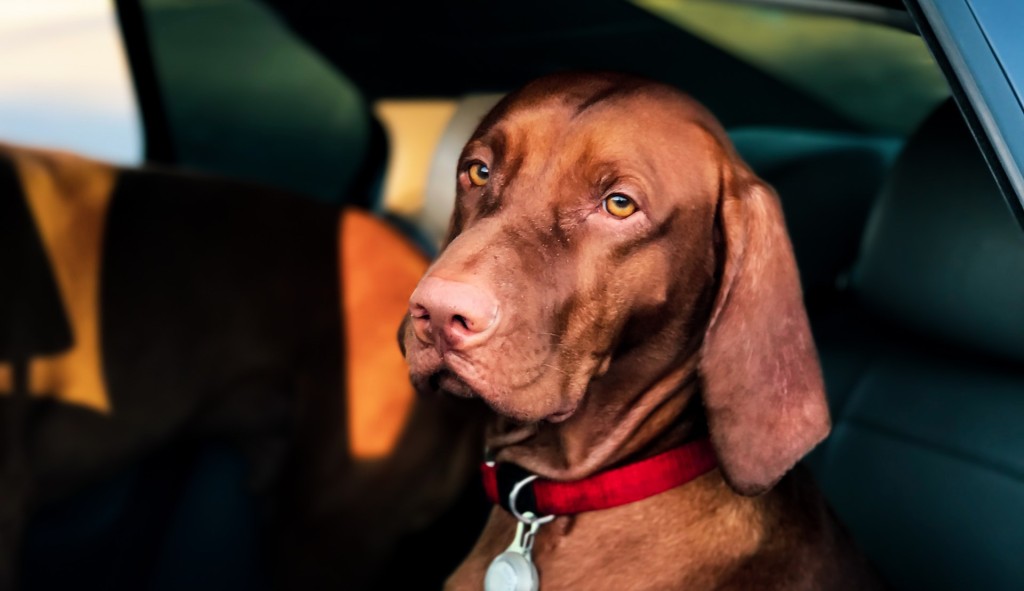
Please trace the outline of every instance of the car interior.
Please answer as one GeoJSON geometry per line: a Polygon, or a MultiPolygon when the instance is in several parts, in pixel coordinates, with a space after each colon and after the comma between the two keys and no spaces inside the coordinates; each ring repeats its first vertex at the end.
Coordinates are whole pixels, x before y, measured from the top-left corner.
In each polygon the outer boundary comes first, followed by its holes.
{"type": "MultiPolygon", "coordinates": [[[[503,94],[539,75],[569,69],[623,70],[668,82],[692,94],[719,117],[742,156],[779,194],[795,250],[833,417],[832,435],[805,459],[835,512],[883,579],[894,589],[1018,589],[1024,580],[1024,268],[1024,237],[932,55],[899,2],[861,2],[867,16],[804,10],[796,4],[695,0],[468,2],[351,5],[318,0],[116,0],[116,13],[145,132],[145,162],[118,172],[104,204],[104,319],[139,327],[167,301],[188,302],[211,315],[231,315],[252,292],[272,292],[279,305],[343,327],[342,342],[321,336],[310,320],[260,323],[244,335],[246,344],[305,338],[335,363],[348,387],[349,426],[308,443],[344,438],[344,455],[383,473],[409,451],[401,442],[413,400],[394,338],[408,292],[440,245],[454,197],[455,162],[478,121],[503,94]],[[149,272],[170,286],[202,280],[203,290],[117,291],[118,272],[134,279],[149,272]],[[208,305],[203,298],[226,276],[243,278],[247,289],[208,305]],[[342,223],[343,247],[328,242],[340,207],[355,213],[342,223]],[[340,310],[324,298],[340,289],[345,303],[340,310]]],[[[135,455],[68,495],[39,503],[26,526],[18,568],[22,588],[272,589],[265,553],[269,527],[244,454],[223,437],[195,437],[135,455]]],[[[0,392],[14,392],[19,360],[67,349],[83,330],[57,292],[62,278],[31,270],[50,267],[38,217],[23,202],[30,190],[9,164],[0,165],[0,269],[13,269],[15,281],[0,289],[0,392]]],[[[473,543],[489,507],[474,477],[428,519],[408,526],[371,577],[350,588],[438,587],[473,543]]],[[[183,339],[184,347],[229,359],[237,340],[174,329],[131,338],[183,339]]],[[[53,184],[58,209],[79,207],[82,181],[73,175],[53,184]]],[[[37,447],[69,434],[41,426],[26,437],[37,447]]],[[[87,233],[90,215],[75,213],[56,232],[87,233]]],[[[382,499],[360,523],[369,528],[387,510],[382,499]]],[[[361,528],[340,527],[325,535],[358,536],[361,528]]],[[[52,405],[25,412],[48,418],[52,405]]],[[[252,314],[274,315],[279,308],[256,308],[252,314]]],[[[180,390],[193,382],[167,377],[180,390]]]]}

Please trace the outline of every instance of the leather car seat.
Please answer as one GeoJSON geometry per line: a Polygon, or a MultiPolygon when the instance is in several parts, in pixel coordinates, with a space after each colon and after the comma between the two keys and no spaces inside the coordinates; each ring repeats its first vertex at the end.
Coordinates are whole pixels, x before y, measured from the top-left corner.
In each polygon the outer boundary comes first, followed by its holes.
{"type": "Polygon", "coordinates": [[[382,131],[360,89],[292,31],[271,9],[258,2],[227,0],[216,2],[174,2],[147,0],[141,3],[152,63],[143,65],[155,79],[156,91],[163,105],[173,159],[162,163],[283,188],[329,203],[374,208],[386,149],[382,131]]]}
{"type": "Polygon", "coordinates": [[[842,276],[856,258],[863,230],[873,203],[882,186],[902,143],[899,138],[863,134],[771,127],[742,127],[728,130],[730,137],[740,154],[756,173],[773,187],[780,197],[801,275],[802,286],[810,299],[835,291],[837,278],[842,276]]]}
{"type": "Polygon", "coordinates": [[[1019,589],[1024,578],[1024,374],[1024,234],[1009,211],[965,123],[952,102],[945,103],[924,122],[903,149],[872,212],[847,289],[839,299],[809,308],[824,371],[834,419],[833,435],[807,460],[839,516],[887,581],[896,589],[1019,589]]]}

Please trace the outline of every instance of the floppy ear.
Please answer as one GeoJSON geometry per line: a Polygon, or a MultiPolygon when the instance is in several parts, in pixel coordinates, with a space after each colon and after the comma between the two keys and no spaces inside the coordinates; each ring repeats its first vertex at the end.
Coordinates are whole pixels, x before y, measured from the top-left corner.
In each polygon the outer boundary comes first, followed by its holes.
{"type": "Polygon", "coordinates": [[[724,261],[719,289],[701,353],[700,369],[704,401],[712,442],[727,482],[740,494],[756,495],[772,487],[794,464],[828,434],[830,423],[820,368],[803,303],[798,273],[777,195],[740,163],[724,174],[718,219],[724,244],[724,261]]]}

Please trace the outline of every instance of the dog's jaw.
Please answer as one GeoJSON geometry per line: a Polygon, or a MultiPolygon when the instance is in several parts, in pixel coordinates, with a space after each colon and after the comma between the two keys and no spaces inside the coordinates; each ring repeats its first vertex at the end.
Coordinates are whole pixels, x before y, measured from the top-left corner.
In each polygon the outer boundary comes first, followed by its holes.
{"type": "Polygon", "coordinates": [[[705,434],[703,411],[699,402],[699,382],[696,371],[697,355],[693,356],[666,370],[654,381],[621,379],[625,375],[635,375],[631,370],[632,360],[618,367],[613,363],[607,378],[595,379],[575,411],[563,420],[524,425],[498,417],[492,418],[485,431],[486,445],[497,461],[514,463],[543,477],[555,480],[579,480],[637,455],[651,455],[705,434]]]}
{"type": "Polygon", "coordinates": [[[551,363],[541,361],[532,369],[521,372],[526,377],[521,384],[510,386],[489,378],[488,372],[475,362],[472,355],[411,344],[406,346],[411,378],[417,391],[425,395],[450,395],[462,398],[476,398],[488,405],[496,415],[519,424],[542,423],[559,423],[570,419],[579,407],[591,379],[603,366],[598,364],[591,370],[584,369],[569,385],[570,389],[560,389],[561,375],[551,363]],[[524,405],[523,400],[543,402],[530,406],[524,405]]]}

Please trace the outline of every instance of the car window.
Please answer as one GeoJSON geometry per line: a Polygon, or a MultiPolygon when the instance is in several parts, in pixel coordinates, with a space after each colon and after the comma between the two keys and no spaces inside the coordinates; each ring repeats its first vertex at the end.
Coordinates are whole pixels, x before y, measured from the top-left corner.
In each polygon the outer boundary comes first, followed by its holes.
{"type": "Polygon", "coordinates": [[[142,131],[126,59],[123,50],[113,3],[107,0],[50,0],[46,2],[0,2],[0,113],[1,141],[69,150],[125,165],[142,161],[142,131]]]}
{"type": "Polygon", "coordinates": [[[843,115],[876,132],[905,134],[914,129],[937,104],[949,96],[948,85],[922,39],[915,34],[885,25],[844,17],[717,0],[633,0],[636,4],[766,72],[817,98],[843,115]]]}
{"type": "Polygon", "coordinates": [[[1019,24],[1024,16],[1024,6],[1015,0],[999,1],[969,1],[907,0],[907,6],[920,26],[922,35],[929,44],[953,87],[956,100],[997,181],[1004,196],[1020,223],[1024,226],[1024,105],[1021,94],[1024,89],[1024,52],[1019,41],[1019,24]]]}

